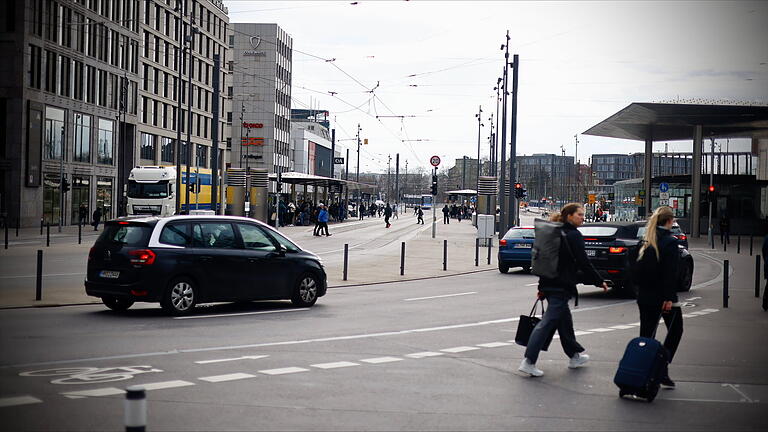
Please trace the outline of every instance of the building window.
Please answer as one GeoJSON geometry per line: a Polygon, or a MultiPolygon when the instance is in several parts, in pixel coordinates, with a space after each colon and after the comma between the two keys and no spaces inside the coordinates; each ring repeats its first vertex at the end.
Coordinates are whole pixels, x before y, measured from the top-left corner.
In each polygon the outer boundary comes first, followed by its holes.
{"type": "Polygon", "coordinates": [[[74,160],[78,162],[90,163],[91,123],[91,116],[78,113],[75,113],[74,132],[74,160]]]}
{"type": "Polygon", "coordinates": [[[204,168],[207,166],[207,152],[208,146],[198,144],[196,147],[196,166],[204,168]]]}
{"type": "Polygon", "coordinates": [[[84,88],[83,84],[84,76],[84,64],[79,61],[74,61],[74,89],[73,98],[79,100],[84,100],[84,88]]]}
{"type": "Polygon", "coordinates": [[[165,137],[161,137],[161,162],[171,163],[175,162],[175,140],[165,137]]]}
{"type": "Polygon", "coordinates": [[[31,56],[30,59],[29,82],[30,87],[37,89],[41,88],[42,55],[42,49],[34,45],[30,45],[31,56]]]}
{"type": "Polygon", "coordinates": [[[45,125],[44,148],[43,157],[46,159],[62,159],[63,151],[64,126],[65,122],[65,110],[52,107],[45,107],[45,125]]]}
{"type": "Polygon", "coordinates": [[[141,140],[140,155],[141,159],[145,159],[154,163],[155,159],[156,149],[156,140],[154,135],[145,133],[141,133],[141,140]]]}
{"type": "Polygon", "coordinates": [[[113,135],[114,125],[114,121],[99,118],[98,125],[98,138],[97,159],[97,163],[108,165],[113,165],[113,151],[114,139],[113,135]]]}
{"type": "Polygon", "coordinates": [[[55,93],[57,86],[57,63],[58,55],[54,52],[46,50],[46,67],[45,86],[45,90],[49,92],[55,93]]]}

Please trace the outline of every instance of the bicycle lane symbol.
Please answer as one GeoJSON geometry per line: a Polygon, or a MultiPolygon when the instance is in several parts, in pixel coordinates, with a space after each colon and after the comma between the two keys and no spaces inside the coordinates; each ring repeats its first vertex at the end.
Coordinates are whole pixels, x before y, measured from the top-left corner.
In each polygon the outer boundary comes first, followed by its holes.
{"type": "Polygon", "coordinates": [[[101,368],[93,367],[78,367],[60,368],[21,372],[18,376],[29,377],[41,377],[64,376],[64,377],[51,380],[51,384],[89,384],[102,383],[126,380],[130,379],[139,374],[164,372],[151,366],[141,365],[139,366],[132,366],[101,368]]]}

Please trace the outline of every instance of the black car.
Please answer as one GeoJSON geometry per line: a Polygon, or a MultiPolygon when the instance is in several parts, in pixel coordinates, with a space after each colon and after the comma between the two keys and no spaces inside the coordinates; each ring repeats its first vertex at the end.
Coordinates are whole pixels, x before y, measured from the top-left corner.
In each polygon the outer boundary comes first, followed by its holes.
{"type": "Polygon", "coordinates": [[[89,252],[85,289],[89,296],[100,297],[106,306],[114,310],[125,310],[135,302],[159,302],[164,310],[173,315],[189,314],[197,304],[208,302],[290,299],[297,306],[311,306],[327,292],[326,273],[319,257],[302,249],[281,233],[266,225],[253,219],[229,216],[174,216],[166,218],[151,217],[118,219],[106,223],[103,231],[89,252]]]}
{"type": "MultiPolygon", "coordinates": [[[[594,223],[585,224],[578,228],[584,238],[586,253],[591,262],[600,274],[614,289],[625,292],[631,296],[637,296],[637,288],[631,281],[631,263],[637,259],[645,227],[645,221],[636,222],[616,222],[594,223]]],[[[694,267],[693,259],[686,247],[679,243],[679,249],[682,261],[679,277],[678,290],[682,292],[689,291],[691,287],[694,267]]]]}

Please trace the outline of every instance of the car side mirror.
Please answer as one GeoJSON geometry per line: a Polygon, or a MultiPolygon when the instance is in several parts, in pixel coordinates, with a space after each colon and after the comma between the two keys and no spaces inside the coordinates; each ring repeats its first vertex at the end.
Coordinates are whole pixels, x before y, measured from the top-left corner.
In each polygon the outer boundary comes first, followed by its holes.
{"type": "Polygon", "coordinates": [[[287,249],[284,245],[280,244],[277,251],[278,255],[279,256],[283,257],[286,255],[287,249]]]}

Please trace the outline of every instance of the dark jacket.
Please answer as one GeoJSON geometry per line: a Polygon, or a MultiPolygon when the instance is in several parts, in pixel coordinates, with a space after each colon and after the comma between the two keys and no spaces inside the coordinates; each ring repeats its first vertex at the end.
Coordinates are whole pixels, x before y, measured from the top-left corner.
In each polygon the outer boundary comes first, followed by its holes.
{"type": "Polygon", "coordinates": [[[392,208],[388,205],[387,205],[384,212],[386,218],[387,217],[391,217],[392,215],[392,208]]]}
{"type": "Polygon", "coordinates": [[[657,259],[656,250],[649,246],[645,251],[641,263],[640,269],[646,277],[639,277],[638,304],[657,307],[665,301],[678,302],[677,289],[679,282],[679,271],[681,258],[677,239],[673,236],[671,231],[657,226],[657,240],[661,259],[657,259]]]}
{"type": "Polygon", "coordinates": [[[576,287],[577,283],[586,283],[601,287],[604,281],[589,260],[585,251],[585,245],[583,237],[576,227],[568,223],[564,223],[562,228],[566,241],[561,243],[559,254],[558,269],[559,276],[554,279],[539,277],[539,290],[545,293],[565,293],[570,295],[578,293],[576,287]]]}

